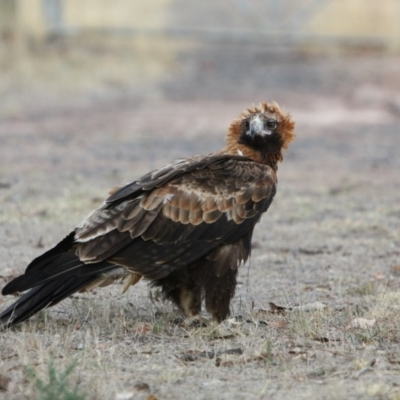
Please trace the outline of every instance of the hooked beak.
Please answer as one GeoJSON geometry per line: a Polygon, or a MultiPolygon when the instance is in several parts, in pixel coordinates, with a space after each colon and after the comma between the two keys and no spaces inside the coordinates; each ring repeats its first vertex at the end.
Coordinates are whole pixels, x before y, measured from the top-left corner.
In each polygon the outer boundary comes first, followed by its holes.
{"type": "Polygon", "coordinates": [[[249,131],[250,135],[254,137],[256,135],[269,135],[273,132],[264,129],[264,123],[262,119],[261,119],[259,115],[256,115],[250,122],[250,127],[249,131]]]}

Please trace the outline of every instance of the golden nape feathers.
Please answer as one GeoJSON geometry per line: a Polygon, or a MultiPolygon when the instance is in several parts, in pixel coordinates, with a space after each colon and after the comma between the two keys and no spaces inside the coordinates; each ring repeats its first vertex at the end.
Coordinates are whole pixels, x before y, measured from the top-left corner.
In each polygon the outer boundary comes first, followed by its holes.
{"type": "Polygon", "coordinates": [[[2,290],[3,295],[25,292],[19,299],[0,314],[0,326],[6,327],[23,321],[42,309],[56,304],[73,293],[107,285],[116,280],[123,281],[123,292],[143,278],[153,286],[160,287],[165,298],[171,300],[188,318],[199,315],[203,304],[216,321],[223,321],[230,313],[230,303],[235,293],[237,270],[250,257],[252,233],[255,225],[268,209],[276,192],[276,180],[277,163],[283,159],[282,152],[294,138],[294,124],[289,115],[282,112],[276,103],[262,103],[244,111],[229,127],[226,139],[226,147],[214,153],[182,159],[152,172],[120,188],[113,189],[103,205],[88,215],[70,234],[54,247],[31,262],[24,273],[8,283],[2,290]]]}
{"type": "Polygon", "coordinates": [[[226,147],[224,151],[231,154],[242,154],[258,162],[267,164],[276,169],[276,161],[283,161],[282,149],[287,149],[290,142],[294,140],[295,136],[294,132],[295,124],[289,115],[282,111],[276,102],[267,103],[263,102],[249,108],[241,113],[239,117],[232,122],[226,136],[226,147]],[[268,135],[264,135],[265,139],[269,141],[264,147],[261,142],[254,147],[245,141],[241,140],[246,123],[250,124],[251,120],[258,117],[266,123],[270,122],[272,125],[276,120],[276,126],[272,135],[275,133],[277,143],[276,147],[273,142],[274,137],[268,137],[268,135]]]}

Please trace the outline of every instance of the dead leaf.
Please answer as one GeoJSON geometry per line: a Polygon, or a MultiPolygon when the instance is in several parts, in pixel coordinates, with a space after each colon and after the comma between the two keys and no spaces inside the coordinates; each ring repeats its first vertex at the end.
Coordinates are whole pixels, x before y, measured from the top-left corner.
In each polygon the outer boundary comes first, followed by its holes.
{"type": "Polygon", "coordinates": [[[352,320],[351,320],[349,324],[347,325],[347,329],[351,328],[355,328],[368,329],[374,326],[376,322],[376,319],[373,319],[369,320],[365,318],[356,318],[352,320]]]}
{"type": "Polygon", "coordinates": [[[307,350],[301,349],[303,348],[296,347],[294,348],[293,348],[289,350],[288,351],[289,354],[294,355],[305,355],[307,354],[307,350]]]}
{"type": "Polygon", "coordinates": [[[244,351],[240,348],[230,348],[232,349],[228,349],[215,352],[213,351],[204,351],[190,350],[182,355],[180,358],[184,361],[188,362],[192,362],[202,358],[212,359],[216,354],[219,358],[219,356],[224,355],[241,355],[244,351]]]}
{"type": "Polygon", "coordinates": [[[235,338],[235,336],[234,334],[230,334],[226,333],[227,334],[222,333],[218,333],[209,338],[210,341],[214,340],[225,339],[231,339],[235,338]]]}
{"type": "Polygon", "coordinates": [[[298,251],[303,254],[310,255],[315,255],[322,254],[326,252],[326,249],[324,248],[314,248],[316,249],[308,248],[299,248],[299,250],[298,251]]]}
{"type": "Polygon", "coordinates": [[[287,327],[287,322],[285,321],[271,321],[267,323],[269,324],[268,325],[273,327],[277,329],[282,329],[287,327]]]}
{"type": "Polygon", "coordinates": [[[0,189],[6,189],[11,187],[11,183],[4,181],[0,181],[0,189]]]}
{"type": "Polygon", "coordinates": [[[331,291],[331,286],[327,284],[328,285],[319,285],[315,286],[309,285],[304,287],[303,290],[304,291],[313,291],[313,290],[317,291],[321,291],[326,292],[331,291]]]}
{"type": "Polygon", "coordinates": [[[44,248],[43,238],[41,235],[40,238],[39,238],[37,243],[35,247],[40,248],[44,248]]]}
{"type": "Polygon", "coordinates": [[[400,265],[396,265],[392,267],[391,266],[391,270],[392,274],[399,276],[400,276],[400,265]]]}
{"type": "MultiPolygon", "coordinates": [[[[270,312],[280,314],[285,314],[288,309],[288,308],[281,306],[279,306],[274,303],[270,302],[269,304],[270,308],[270,312]]],[[[290,308],[289,309],[290,311],[290,308]]]]}
{"type": "Polygon", "coordinates": [[[386,275],[384,273],[380,272],[375,272],[377,273],[373,273],[375,274],[373,275],[376,280],[382,280],[386,278],[386,275]]]}
{"type": "Polygon", "coordinates": [[[326,376],[335,372],[336,372],[336,367],[319,367],[307,373],[307,376],[310,378],[317,378],[326,377],[326,376]]]}
{"type": "Polygon", "coordinates": [[[0,391],[7,391],[8,389],[9,384],[11,380],[9,377],[2,375],[0,375],[0,391]]]}
{"type": "Polygon", "coordinates": [[[315,290],[320,291],[331,291],[332,289],[330,285],[328,284],[324,285],[317,285],[315,288],[315,290]]]}
{"type": "Polygon", "coordinates": [[[400,364],[400,354],[393,354],[388,357],[388,361],[393,364],[400,364]]]}
{"type": "MultiPolygon", "coordinates": [[[[97,203],[101,204],[102,203],[104,199],[100,197],[93,197],[89,200],[93,203],[97,203]]],[[[117,191],[119,189],[117,188],[113,188],[117,190],[110,189],[108,193],[110,194],[108,195],[111,195],[117,191]]]]}
{"type": "Polygon", "coordinates": [[[330,339],[326,337],[314,337],[313,340],[316,341],[323,343],[335,342],[339,342],[342,341],[338,338],[334,339],[330,339]]]}
{"type": "Polygon", "coordinates": [[[145,334],[150,331],[151,331],[151,326],[149,324],[145,323],[141,325],[140,326],[133,330],[133,334],[134,333],[141,335],[145,334]]]}
{"type": "Polygon", "coordinates": [[[217,367],[221,366],[222,367],[238,365],[247,364],[253,362],[257,362],[266,360],[271,358],[271,354],[263,352],[259,355],[252,357],[246,357],[244,358],[242,357],[238,359],[232,360],[221,361],[220,357],[216,359],[216,365],[217,367]]]}
{"type": "Polygon", "coordinates": [[[378,360],[375,358],[371,360],[369,364],[370,367],[376,366],[374,365],[376,364],[378,360]]]}
{"type": "Polygon", "coordinates": [[[189,362],[193,362],[198,360],[201,358],[206,358],[211,359],[214,357],[215,353],[212,351],[206,352],[208,351],[203,351],[189,350],[188,352],[183,354],[180,358],[184,361],[189,362]]]}
{"type": "Polygon", "coordinates": [[[11,353],[13,354],[5,356],[3,354],[2,359],[3,362],[4,360],[12,358],[17,356],[19,354],[15,353],[11,353]]]}
{"type": "Polygon", "coordinates": [[[241,348],[233,348],[229,349],[220,351],[217,352],[217,355],[225,355],[223,354],[232,355],[239,355],[243,354],[243,349],[241,348]]]}
{"type": "Polygon", "coordinates": [[[321,302],[314,302],[312,303],[302,304],[297,306],[293,306],[291,309],[305,312],[317,310],[321,310],[326,308],[327,307],[326,304],[325,304],[321,302]]]}
{"type": "Polygon", "coordinates": [[[134,385],[134,389],[137,391],[150,391],[150,387],[147,383],[143,382],[139,382],[134,385]]]}

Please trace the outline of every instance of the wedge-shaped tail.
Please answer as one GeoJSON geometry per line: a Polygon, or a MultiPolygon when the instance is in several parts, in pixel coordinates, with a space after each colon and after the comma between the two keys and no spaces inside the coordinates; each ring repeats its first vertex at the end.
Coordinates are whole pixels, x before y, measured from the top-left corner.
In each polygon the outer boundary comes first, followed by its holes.
{"type": "Polygon", "coordinates": [[[55,247],[34,260],[30,264],[27,268],[25,273],[8,283],[2,290],[2,295],[17,294],[29,290],[25,293],[14,303],[0,314],[0,327],[7,327],[25,320],[42,309],[56,304],[76,292],[90,285],[106,272],[116,268],[116,266],[107,262],[96,263],[95,267],[82,263],[71,248],[73,244],[73,232],[55,247]]]}
{"type": "Polygon", "coordinates": [[[24,321],[42,309],[52,306],[56,304],[89,284],[97,278],[97,276],[88,276],[78,279],[73,277],[66,279],[59,278],[37,285],[23,295],[13,304],[0,314],[0,327],[6,327],[24,321]]]}

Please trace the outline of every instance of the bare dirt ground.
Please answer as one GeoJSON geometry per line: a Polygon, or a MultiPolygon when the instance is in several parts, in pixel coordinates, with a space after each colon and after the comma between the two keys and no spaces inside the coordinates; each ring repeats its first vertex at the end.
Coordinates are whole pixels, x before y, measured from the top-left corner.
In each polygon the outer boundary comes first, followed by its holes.
{"type": "MultiPolygon", "coordinates": [[[[86,51],[65,46],[43,50],[23,65],[3,56],[2,63],[0,129],[0,284],[23,271],[29,261],[59,241],[106,196],[108,189],[139,177],[143,173],[181,156],[205,153],[221,147],[227,124],[252,102],[274,99],[286,106],[297,123],[297,140],[290,148],[278,172],[279,181],[278,194],[268,212],[255,230],[252,262],[240,271],[239,283],[232,309],[233,318],[217,328],[186,328],[173,322],[178,312],[170,305],[149,297],[149,289],[143,281],[122,296],[118,285],[71,298],[9,331],[0,332],[0,398],[25,399],[41,395],[25,369],[30,366],[46,381],[51,360],[59,372],[75,362],[70,383],[89,399],[186,399],[360,399],[400,399],[400,77],[400,59],[377,56],[322,58],[271,51],[223,46],[178,51],[175,58],[153,62],[152,75],[139,76],[145,70],[121,51],[111,54],[93,47],[86,51]],[[112,68],[99,73],[97,67],[106,56],[112,68]],[[158,71],[158,63],[168,64],[167,73],[158,71]]],[[[14,299],[0,298],[1,309],[14,299]]]]}

